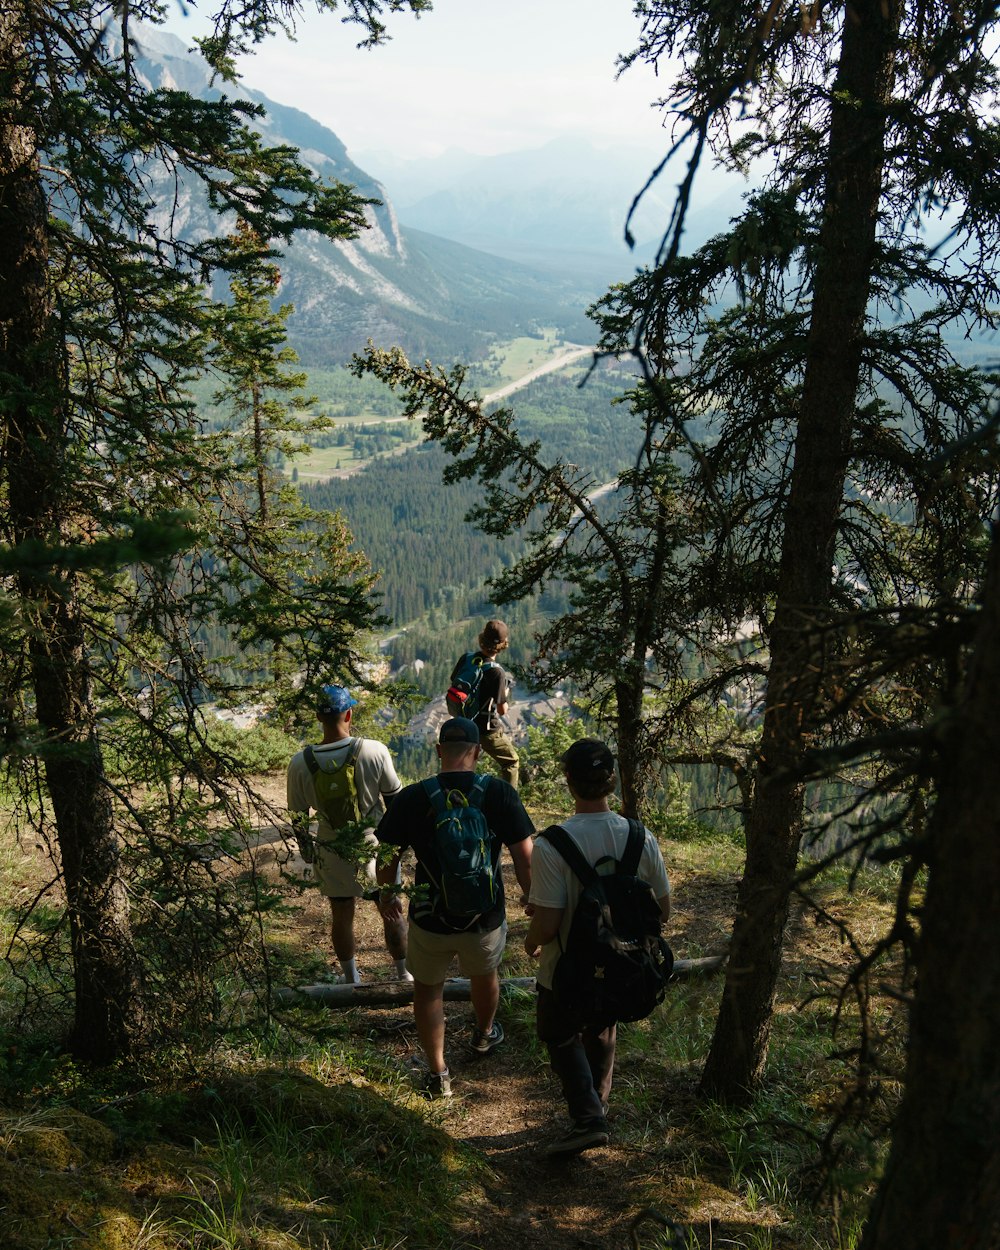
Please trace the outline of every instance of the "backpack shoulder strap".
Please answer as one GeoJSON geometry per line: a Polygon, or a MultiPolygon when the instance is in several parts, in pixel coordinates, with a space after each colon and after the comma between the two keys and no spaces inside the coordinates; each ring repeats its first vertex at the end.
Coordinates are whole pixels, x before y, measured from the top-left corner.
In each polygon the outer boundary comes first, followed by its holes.
{"type": "Polygon", "coordinates": [[[587,861],[567,831],[561,825],[551,825],[538,835],[548,839],[584,886],[600,884],[599,876],[595,870],[587,861]]]}
{"type": "Polygon", "coordinates": [[[307,745],[303,752],[304,759],[310,772],[315,776],[318,772],[323,771],[329,774],[334,774],[342,768],[355,761],[359,753],[364,740],[360,738],[352,738],[350,746],[344,758],[339,764],[335,763],[330,768],[322,768],[312,745],[307,745]]]}
{"type": "Polygon", "coordinates": [[[641,822],[633,818],[628,818],[628,836],[625,851],[619,863],[618,871],[627,875],[636,876],[639,864],[645,844],[645,827],[641,822]]]}
{"type": "Polygon", "coordinates": [[[472,787],[468,795],[468,801],[475,806],[481,809],[483,800],[490,780],[489,775],[485,774],[477,774],[472,787]]]}
{"type": "Polygon", "coordinates": [[[446,798],[437,777],[431,777],[423,780],[421,784],[435,811],[439,813],[445,810],[447,805],[446,798]]]}

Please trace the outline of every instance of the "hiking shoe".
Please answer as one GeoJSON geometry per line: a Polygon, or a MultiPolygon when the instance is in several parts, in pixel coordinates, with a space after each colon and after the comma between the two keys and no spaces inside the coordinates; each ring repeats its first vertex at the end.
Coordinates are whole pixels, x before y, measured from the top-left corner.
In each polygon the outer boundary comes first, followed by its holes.
{"type": "Polygon", "coordinates": [[[449,1072],[437,1073],[428,1071],[423,1076],[419,1084],[418,1091],[421,1095],[429,1100],[435,1100],[453,1097],[449,1072]]]}
{"type": "Polygon", "coordinates": [[[495,1021],[488,1032],[474,1028],[471,1043],[471,1049],[478,1055],[485,1055],[503,1043],[505,1039],[504,1031],[499,1022],[495,1021]]]}
{"type": "Polygon", "coordinates": [[[594,1147],[607,1145],[609,1141],[609,1134],[606,1122],[602,1119],[583,1123],[573,1124],[566,1132],[542,1149],[545,1157],[554,1157],[574,1155],[594,1147]]]}

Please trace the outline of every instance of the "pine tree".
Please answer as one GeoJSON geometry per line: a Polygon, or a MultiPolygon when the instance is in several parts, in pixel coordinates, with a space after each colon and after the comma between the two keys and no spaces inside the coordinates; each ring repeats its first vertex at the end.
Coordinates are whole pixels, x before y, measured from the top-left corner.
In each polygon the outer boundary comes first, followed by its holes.
{"type": "MultiPolygon", "coordinates": [[[[760,627],[768,666],[756,781],[747,822],[747,856],[723,1004],[703,1079],[705,1093],[742,1101],[762,1078],[786,917],[802,829],[803,796],[810,754],[834,735],[870,734],[857,754],[876,753],[879,729],[888,743],[906,721],[868,715],[865,701],[918,670],[948,667],[940,625],[970,601],[981,578],[985,520],[994,504],[994,466],[984,444],[942,473],[942,454],[989,417],[989,385],[950,357],[945,328],[990,323],[996,292],[997,202],[991,178],[999,136],[988,107],[998,84],[988,53],[995,8],[871,3],[823,9],[755,9],[738,1],[721,9],[658,1],[643,6],[643,41],[635,56],[656,61],[676,53],[684,62],[666,101],[693,152],[658,267],[610,296],[603,307],[606,348],[634,350],[652,374],[656,357],[668,357],[679,378],[662,418],[692,441],[693,487],[719,506],[710,598],[760,627]],[[699,162],[707,150],[731,168],[765,168],[767,181],[729,232],[687,259],[679,253],[685,213],[699,162]],[[948,238],[936,249],[926,241],[935,221],[948,238]],[[737,305],[720,316],[711,299],[737,305]]],[[[913,787],[928,779],[917,747],[905,753],[913,787]]]]}
{"type": "MultiPolygon", "coordinates": [[[[256,501],[266,518],[245,513],[246,482],[220,437],[205,437],[185,385],[208,362],[234,318],[211,299],[208,283],[215,271],[247,269],[248,256],[224,236],[188,240],[176,234],[170,206],[155,203],[165,186],[203,194],[218,213],[235,215],[270,250],[302,228],[348,238],[364,226],[364,204],[346,185],[321,185],[291,149],[265,148],[253,127],[254,107],[224,97],[206,102],[176,91],[151,89],[137,77],[132,41],[135,22],[162,20],[159,6],[14,2],[0,13],[0,375],[5,613],[2,679],[8,761],[26,806],[45,834],[53,827],[71,937],[74,999],[73,1050],[100,1063],[134,1052],[148,1034],[146,985],[151,978],[135,936],[189,916],[186,905],[165,908],[155,897],[155,869],[146,855],[146,901],[135,896],[144,881],[122,866],[131,846],[174,844],[184,859],[173,884],[205,861],[190,844],[208,839],[204,810],[213,802],[241,825],[236,761],[211,750],[199,704],[219,691],[227,665],[205,660],[203,635],[220,613],[235,645],[288,648],[303,637],[303,669],[356,665],[358,633],[374,620],[369,576],[341,524],[312,536],[276,530],[267,501],[270,467],[254,461],[256,501]],[[163,790],[149,807],[134,786],[155,779],[163,790]],[[229,542],[210,547],[228,526],[229,542]]],[[[222,6],[206,53],[225,72],[233,52],[286,25],[289,6],[222,6]]],[[[349,0],[346,13],[376,42],[383,30],[379,13],[424,4],[349,0]]],[[[197,879],[213,885],[210,865],[197,879]]]]}

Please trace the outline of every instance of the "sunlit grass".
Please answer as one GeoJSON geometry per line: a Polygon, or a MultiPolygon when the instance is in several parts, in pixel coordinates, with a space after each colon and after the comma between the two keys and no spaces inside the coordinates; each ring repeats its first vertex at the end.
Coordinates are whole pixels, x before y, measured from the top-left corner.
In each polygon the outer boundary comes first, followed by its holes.
{"type": "MultiPolygon", "coordinates": [[[[363,1014],[305,1007],[244,1023],[207,1063],[190,1054],[162,1057],[139,1095],[124,1077],[101,1088],[51,1052],[8,1072],[7,1089],[21,1089],[25,1115],[67,1105],[96,1110],[121,1144],[117,1203],[130,1211],[132,1245],[153,1250],[351,1248],[422,1250],[461,1243],[465,1219],[481,1205],[491,1156],[460,1143],[457,1128],[474,1112],[457,1097],[454,1106],[421,1103],[385,1030],[367,1032],[363,1014]]],[[[650,1019],[621,1027],[611,1112],[613,1143],[629,1161],[628,1189],[615,1200],[665,1211],[683,1227],[687,1250],[713,1250],[721,1244],[777,1250],[858,1250],[861,1221],[882,1161],[895,1086],[884,1076],[864,1119],[838,1130],[836,1160],[823,1172],[819,1149],[855,1077],[850,1056],[859,1031],[857,1009],[849,1000],[836,1038],[831,1033],[836,1002],[820,992],[837,988],[837,937],[804,913],[791,928],[764,1085],[750,1107],[730,1111],[699,1100],[697,1082],[711,1043],[723,981],[720,975],[677,981],[650,1019]]],[[[713,883],[722,899],[742,871],[743,849],[731,837],[670,839],[661,840],[676,887],[679,925],[696,884],[713,883]]],[[[97,1211],[93,1193],[110,1209],[98,1166],[85,1159],[72,1173],[58,1175],[71,1216],[98,1250],[120,1250],[111,1237],[118,1225],[97,1211]]],[[[851,894],[833,873],[816,886],[858,932],[882,932],[891,913],[892,879],[872,874],[851,894]]],[[[505,991],[500,1010],[509,1045],[524,1079],[549,1082],[547,1051],[537,1040],[533,993],[505,991]]],[[[330,955],[300,940],[293,917],[273,917],[272,953],[290,985],[313,980],[330,955]]],[[[897,1061],[904,1043],[901,1006],[887,995],[872,1002],[872,1026],[897,1061]]],[[[535,966],[520,948],[527,920],[512,900],[504,978],[531,977],[535,966]]],[[[0,1153],[16,1168],[31,1139],[30,1121],[7,1117],[0,1153]]],[[[13,1250],[39,1250],[56,1242],[34,1239],[27,1218],[8,1241],[13,1250]]],[[[643,1227],[641,1246],[677,1247],[665,1230],[643,1227]]],[[[57,1116],[47,1123],[46,1149],[59,1153],[50,1136],[64,1131],[57,1116]]],[[[415,1050],[411,1011],[403,1008],[398,1021],[415,1050]]],[[[702,954],[674,941],[678,956],[702,954]]]]}

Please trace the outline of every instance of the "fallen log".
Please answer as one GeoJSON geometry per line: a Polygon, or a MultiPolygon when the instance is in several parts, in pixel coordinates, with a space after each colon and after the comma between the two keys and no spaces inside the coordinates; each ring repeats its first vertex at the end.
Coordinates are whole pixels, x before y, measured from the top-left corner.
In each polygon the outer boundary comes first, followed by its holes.
{"type": "MultiPolygon", "coordinates": [[[[275,1000],[281,1005],[293,1005],[304,1000],[320,1003],[334,1009],[380,1006],[385,1007],[408,1005],[413,1001],[413,983],[392,981],[363,983],[359,985],[343,984],[320,984],[280,988],[275,991],[275,1000]]],[[[694,959],[678,959],[674,962],[673,979],[683,979],[716,971],[723,966],[728,956],[724,954],[694,959]]],[[[470,981],[463,978],[450,978],[445,981],[443,996],[446,1001],[468,1001],[470,997],[470,981]]],[[[535,989],[535,977],[500,979],[501,994],[516,991],[533,993],[535,989]]]]}

